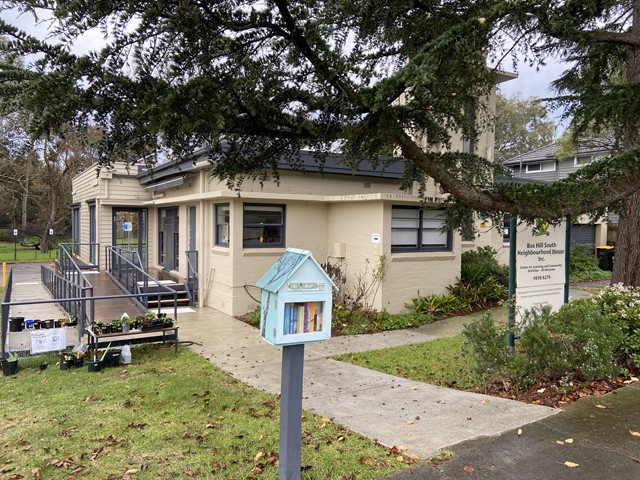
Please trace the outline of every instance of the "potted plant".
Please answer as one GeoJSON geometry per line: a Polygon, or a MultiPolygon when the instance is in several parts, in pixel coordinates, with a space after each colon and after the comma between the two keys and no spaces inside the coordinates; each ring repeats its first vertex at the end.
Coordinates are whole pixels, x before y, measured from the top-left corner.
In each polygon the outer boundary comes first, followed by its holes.
{"type": "Polygon", "coordinates": [[[15,375],[17,371],[18,361],[18,355],[14,352],[9,352],[6,358],[2,362],[2,367],[3,375],[8,376],[15,375]]]}
{"type": "Polygon", "coordinates": [[[122,326],[122,322],[119,320],[113,320],[111,323],[111,333],[121,333],[123,330],[122,326]]]}
{"type": "Polygon", "coordinates": [[[122,332],[127,333],[125,332],[129,332],[132,323],[130,318],[127,313],[123,313],[123,314],[120,319],[120,320],[122,327],[122,332]]]}

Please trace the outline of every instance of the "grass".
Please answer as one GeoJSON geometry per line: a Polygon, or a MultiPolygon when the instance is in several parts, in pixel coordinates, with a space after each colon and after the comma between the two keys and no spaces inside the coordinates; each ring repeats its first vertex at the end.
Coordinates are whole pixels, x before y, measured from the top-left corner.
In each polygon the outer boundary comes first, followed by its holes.
{"type": "MultiPolygon", "coordinates": [[[[98,373],[88,373],[86,368],[61,371],[55,364],[57,356],[21,358],[16,377],[0,377],[2,428],[0,432],[0,472],[12,478],[133,478],[146,479],[192,478],[224,479],[277,478],[279,403],[278,397],[252,389],[224,373],[196,354],[182,347],[176,356],[172,346],[145,346],[133,349],[133,363],[125,368],[111,368],[98,373]],[[47,360],[50,367],[40,372],[37,366],[47,360]]],[[[303,419],[302,479],[362,479],[377,478],[405,466],[391,451],[327,419],[305,412],[303,419]]]]}
{"type": "MultiPolygon", "coordinates": [[[[0,263],[7,262],[42,262],[56,259],[56,251],[53,249],[45,253],[36,249],[32,246],[22,246],[18,243],[17,245],[12,242],[0,242],[0,263]]],[[[55,247],[52,243],[51,248],[55,247]]]]}
{"type": "Polygon", "coordinates": [[[461,336],[453,336],[438,339],[428,342],[359,353],[352,353],[335,356],[336,359],[385,373],[427,383],[448,387],[453,387],[465,389],[481,386],[474,374],[474,364],[473,359],[463,353],[462,349],[465,339],[461,336]]]}

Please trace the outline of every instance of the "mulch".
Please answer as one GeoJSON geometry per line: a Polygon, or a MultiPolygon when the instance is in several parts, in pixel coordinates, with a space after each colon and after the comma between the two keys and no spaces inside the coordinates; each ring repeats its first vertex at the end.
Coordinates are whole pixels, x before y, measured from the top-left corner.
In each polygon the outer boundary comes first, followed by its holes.
{"type": "Polygon", "coordinates": [[[531,404],[559,408],[586,396],[599,396],[610,392],[634,382],[640,378],[640,371],[636,370],[628,379],[620,377],[610,380],[598,380],[587,383],[574,382],[560,386],[557,381],[552,381],[536,384],[528,388],[517,390],[513,388],[506,388],[502,383],[495,383],[483,388],[475,388],[468,391],[515,400],[531,404]]]}

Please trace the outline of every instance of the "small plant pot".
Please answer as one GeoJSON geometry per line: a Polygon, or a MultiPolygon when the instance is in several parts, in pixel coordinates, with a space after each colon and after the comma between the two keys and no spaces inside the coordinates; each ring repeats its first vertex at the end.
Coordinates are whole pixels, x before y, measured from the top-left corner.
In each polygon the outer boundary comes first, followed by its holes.
{"type": "Polygon", "coordinates": [[[88,368],[88,372],[100,372],[102,367],[102,362],[99,360],[90,360],[86,362],[88,368]]]}
{"type": "Polygon", "coordinates": [[[2,363],[2,371],[4,376],[11,376],[16,374],[17,372],[18,365],[18,361],[9,361],[3,360],[2,363]]]}
{"type": "Polygon", "coordinates": [[[35,324],[34,320],[30,319],[29,320],[25,320],[25,328],[28,329],[34,329],[35,325],[35,324]]]}
{"type": "Polygon", "coordinates": [[[120,364],[121,354],[121,350],[117,349],[112,349],[107,352],[102,360],[103,367],[118,367],[120,364]]]}
{"type": "Polygon", "coordinates": [[[19,332],[23,330],[24,324],[24,317],[10,317],[9,320],[9,331],[12,332],[19,332]]]}
{"type": "Polygon", "coordinates": [[[123,323],[122,326],[122,332],[124,333],[128,333],[130,330],[130,325],[128,324],[123,323]]]}
{"type": "Polygon", "coordinates": [[[48,319],[43,321],[44,323],[44,328],[46,329],[50,329],[54,328],[54,320],[52,319],[48,319]]]}
{"type": "Polygon", "coordinates": [[[33,320],[34,323],[33,324],[34,329],[39,329],[44,328],[44,327],[41,320],[37,319],[33,320]]]}
{"type": "Polygon", "coordinates": [[[66,354],[61,354],[59,362],[60,366],[60,370],[67,370],[74,367],[78,366],[82,366],[82,359],[77,359],[74,355],[66,354]]]}
{"type": "Polygon", "coordinates": [[[63,325],[62,324],[60,320],[54,320],[54,328],[59,328],[63,325]]]}

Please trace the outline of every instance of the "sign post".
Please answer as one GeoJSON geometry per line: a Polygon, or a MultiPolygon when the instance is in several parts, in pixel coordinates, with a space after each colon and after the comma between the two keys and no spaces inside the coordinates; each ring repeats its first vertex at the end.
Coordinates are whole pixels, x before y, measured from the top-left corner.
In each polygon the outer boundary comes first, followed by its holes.
{"type": "Polygon", "coordinates": [[[17,243],[18,229],[13,228],[14,244],[14,261],[17,260],[17,243]]]}

